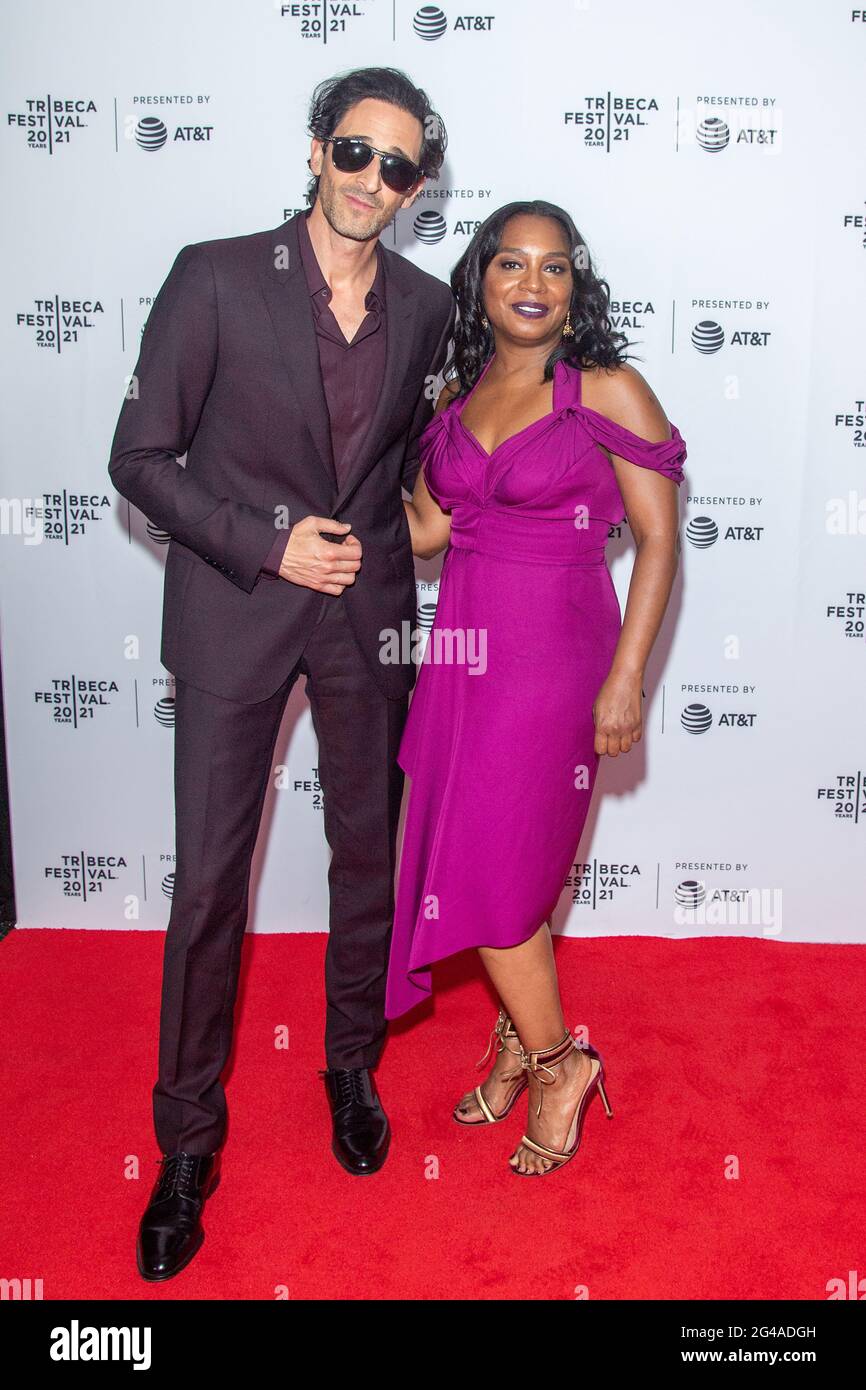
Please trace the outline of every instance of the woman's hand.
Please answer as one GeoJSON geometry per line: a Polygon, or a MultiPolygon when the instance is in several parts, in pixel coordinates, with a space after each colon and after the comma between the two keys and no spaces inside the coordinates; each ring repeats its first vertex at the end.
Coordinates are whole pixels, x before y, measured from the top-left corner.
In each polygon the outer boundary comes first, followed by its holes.
{"type": "Polygon", "coordinates": [[[615,757],[630,750],[633,744],[638,742],[642,736],[641,674],[624,674],[612,671],[605,680],[594,703],[592,712],[596,730],[594,744],[596,753],[615,757]]]}

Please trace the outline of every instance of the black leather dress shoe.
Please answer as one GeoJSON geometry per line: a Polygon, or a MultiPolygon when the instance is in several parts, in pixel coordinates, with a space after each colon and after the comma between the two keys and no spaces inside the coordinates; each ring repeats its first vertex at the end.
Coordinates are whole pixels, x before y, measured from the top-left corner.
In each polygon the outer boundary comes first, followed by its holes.
{"type": "Polygon", "coordinates": [[[205,1201],[217,1187],[220,1179],[220,1153],[198,1156],[179,1151],[162,1157],[161,1170],[140,1223],[136,1253],[138,1270],[145,1279],[153,1281],[168,1279],[184,1268],[196,1254],[204,1239],[201,1217],[205,1201]]]}
{"type": "Polygon", "coordinates": [[[320,1073],[324,1079],[333,1122],[332,1152],[344,1169],[354,1175],[365,1175],[376,1172],[385,1162],[390,1141],[390,1127],[368,1069],[328,1069],[320,1073]]]}

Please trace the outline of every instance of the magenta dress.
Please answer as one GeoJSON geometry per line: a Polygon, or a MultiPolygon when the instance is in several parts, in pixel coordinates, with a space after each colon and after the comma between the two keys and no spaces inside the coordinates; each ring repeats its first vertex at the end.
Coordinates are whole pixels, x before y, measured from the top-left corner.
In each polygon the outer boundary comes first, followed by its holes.
{"type": "Polygon", "coordinates": [[[512,947],[530,938],[554,909],[577,852],[598,769],[592,706],[611,665],[621,626],[620,608],[604,554],[609,531],[626,516],[614,469],[601,447],[680,483],[687,446],[674,425],[671,440],[651,443],[581,403],[581,371],[560,360],[554,371],[553,410],[487,453],[460,419],[467,397],[455,400],[435,415],[420,438],[420,456],[428,489],[442,509],[451,512],[451,534],[441,573],[436,613],[415,686],[397,760],[411,781],[397,885],[386,995],[386,1018],[396,1018],[431,995],[431,963],[469,947],[512,947]]]}

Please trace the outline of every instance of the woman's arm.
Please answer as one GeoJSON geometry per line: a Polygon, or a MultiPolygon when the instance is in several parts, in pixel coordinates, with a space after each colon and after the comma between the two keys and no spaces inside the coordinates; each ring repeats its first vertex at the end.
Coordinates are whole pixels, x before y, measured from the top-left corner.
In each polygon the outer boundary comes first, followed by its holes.
{"type": "MultiPolygon", "coordinates": [[[[678,490],[672,479],[612,454],[612,461],[636,547],[636,553],[621,630],[611,667],[593,708],[596,730],[595,751],[612,756],[628,751],[642,736],[641,689],[648,659],[661,626],[679,561],[678,490]]],[[[627,367],[618,371],[615,385],[607,387],[603,414],[652,443],[671,438],[671,429],[667,417],[645,380],[635,369],[627,367]]]]}
{"type": "MultiPolygon", "coordinates": [[[[448,545],[451,530],[450,514],[442,511],[427,489],[422,466],[418,471],[411,500],[404,503],[411,536],[413,554],[418,558],[431,559],[448,545]]],[[[459,388],[456,384],[452,386],[446,384],[437,401],[434,414],[440,412],[448,403],[459,388]]]]}

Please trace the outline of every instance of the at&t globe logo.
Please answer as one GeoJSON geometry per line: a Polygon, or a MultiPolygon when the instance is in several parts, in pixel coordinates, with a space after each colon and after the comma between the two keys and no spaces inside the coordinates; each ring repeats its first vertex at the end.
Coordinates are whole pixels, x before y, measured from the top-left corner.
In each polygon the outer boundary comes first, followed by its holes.
{"type": "Polygon", "coordinates": [[[711,728],[713,721],[712,714],[708,707],[701,703],[692,703],[685,707],[681,715],[681,723],[684,730],[691,734],[703,734],[711,728]]]}
{"type": "Polygon", "coordinates": [[[719,117],[714,116],[703,119],[699,124],[696,131],[696,141],[699,147],[707,152],[714,153],[724,150],[730,144],[730,130],[726,122],[719,117]]]}
{"type": "Polygon", "coordinates": [[[698,549],[706,549],[715,544],[719,538],[719,527],[711,517],[701,516],[690,520],[686,527],[686,536],[689,542],[698,549]]]}
{"type": "Polygon", "coordinates": [[[174,727],[175,719],[175,698],[172,696],[164,696],[159,699],[154,707],[153,713],[156,720],[161,726],[168,728],[174,727]]]}
{"type": "Polygon", "coordinates": [[[434,244],[440,242],[446,235],[447,227],[444,217],[435,210],[427,210],[420,213],[415,219],[413,225],[413,230],[418,240],[425,244],[434,244]]]}
{"type": "Polygon", "coordinates": [[[715,321],[700,321],[692,330],[691,339],[693,347],[699,352],[705,355],[716,353],[724,346],[725,338],[723,328],[715,321]]]}
{"type": "Polygon", "coordinates": [[[675,890],[675,901],[678,906],[687,910],[699,907],[706,899],[706,886],[702,881],[692,880],[680,881],[675,890]]]}
{"type": "Polygon", "coordinates": [[[447,20],[445,14],[437,5],[424,5],[416,12],[413,21],[413,28],[416,35],[424,41],[432,41],[440,39],[447,30],[447,20]]]}
{"type": "Polygon", "coordinates": [[[168,137],[167,128],[159,118],[152,116],[145,116],[138,121],[135,127],[135,140],[139,147],[148,152],[152,152],[161,148],[166,144],[168,137]]]}

